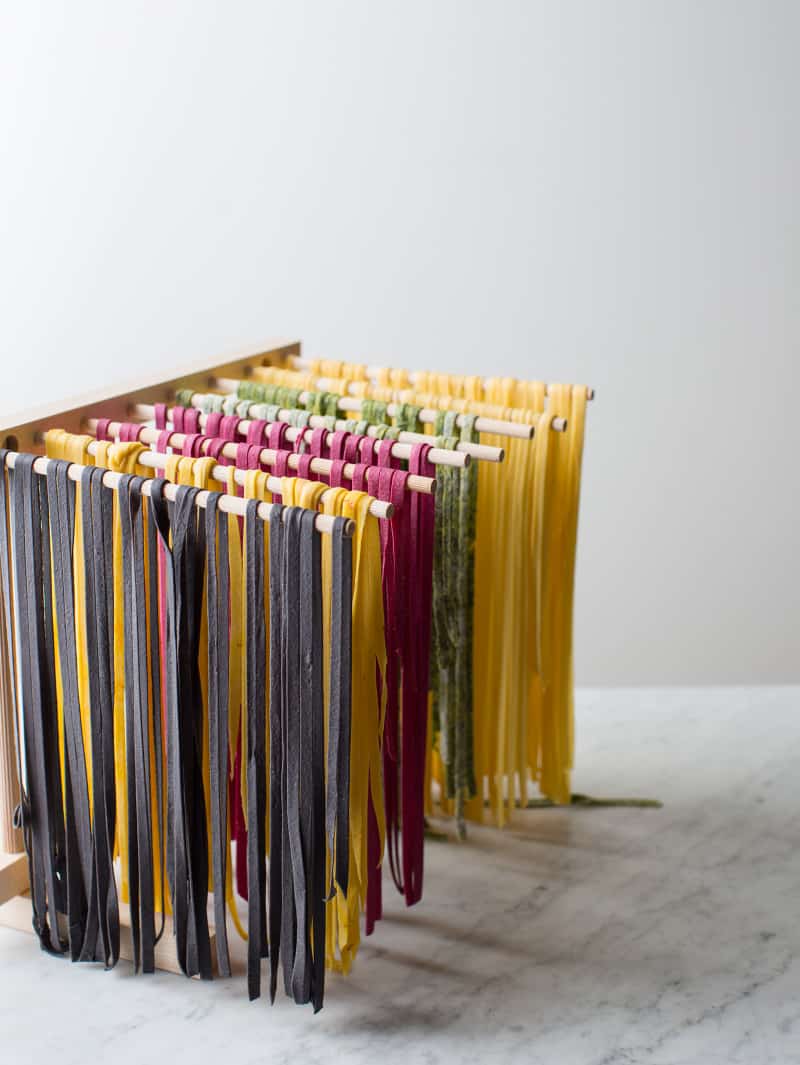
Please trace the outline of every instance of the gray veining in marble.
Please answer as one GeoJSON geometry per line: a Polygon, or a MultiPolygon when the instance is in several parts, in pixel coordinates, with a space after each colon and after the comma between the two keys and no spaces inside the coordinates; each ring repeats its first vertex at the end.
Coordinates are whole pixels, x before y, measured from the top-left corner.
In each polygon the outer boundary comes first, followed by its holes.
{"type": "Polygon", "coordinates": [[[72,1065],[108,1060],[121,1065],[190,1060],[195,1063],[326,1062],[372,1065],[508,1062],[555,1065],[748,1065],[800,1063],[800,689],[583,691],[579,693],[575,790],[590,794],[659,797],[664,810],[588,809],[526,811],[509,830],[472,829],[468,840],[428,844],[425,899],[409,911],[386,886],[387,916],[360,954],[351,978],[329,977],[325,1010],[317,1016],[286,1001],[248,1003],[243,976],[206,985],[165,974],[136,978],[126,963],[110,974],[44,956],[28,935],[0,929],[0,1057],[8,1063],[51,1062],[72,1065]]]}

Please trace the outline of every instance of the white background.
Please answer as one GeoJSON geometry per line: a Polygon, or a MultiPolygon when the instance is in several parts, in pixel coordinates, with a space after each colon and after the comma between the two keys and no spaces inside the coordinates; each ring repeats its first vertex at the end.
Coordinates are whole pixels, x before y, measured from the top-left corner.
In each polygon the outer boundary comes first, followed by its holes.
{"type": "Polygon", "coordinates": [[[0,414],[185,362],[235,352],[276,336],[303,339],[307,353],[413,366],[589,382],[599,391],[589,417],[579,553],[576,667],[581,684],[765,682],[800,681],[798,580],[799,224],[800,4],[778,0],[402,1],[299,3],[41,3],[21,0],[0,5],[0,414]]]}

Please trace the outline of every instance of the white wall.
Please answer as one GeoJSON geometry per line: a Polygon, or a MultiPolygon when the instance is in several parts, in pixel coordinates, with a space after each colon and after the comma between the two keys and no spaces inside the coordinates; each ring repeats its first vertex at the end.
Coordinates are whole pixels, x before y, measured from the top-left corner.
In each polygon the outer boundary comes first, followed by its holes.
{"type": "Polygon", "coordinates": [[[577,672],[583,684],[800,681],[797,486],[800,308],[798,3],[713,0],[328,2],[18,3],[0,6],[0,348],[3,366],[0,413],[129,377],[132,364],[148,369],[243,348],[275,335],[300,336],[310,353],[471,372],[487,371],[589,382],[599,390],[589,418],[578,583],[577,672]]]}

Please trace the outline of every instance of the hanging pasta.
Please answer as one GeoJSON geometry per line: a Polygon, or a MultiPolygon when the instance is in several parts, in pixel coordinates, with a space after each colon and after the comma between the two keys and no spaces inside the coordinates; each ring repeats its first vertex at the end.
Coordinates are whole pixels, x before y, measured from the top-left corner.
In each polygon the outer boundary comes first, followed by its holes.
{"type": "Polygon", "coordinates": [[[172,952],[182,973],[207,979],[237,971],[227,920],[244,936],[248,996],[261,997],[264,978],[274,1002],[279,981],[292,1001],[323,1008],[328,968],[346,974],[383,913],[383,866],[409,906],[423,897],[426,811],[453,815],[459,832],[487,806],[502,825],[533,782],[556,801],[569,801],[572,754],[572,606],[586,391],[572,386],[385,370],[329,360],[303,373],[249,362],[254,374],[222,395],[165,387],[120,423],[120,404],[68,416],[74,434],[40,423],[47,461],[18,451],[0,451],[0,570],[4,664],[10,663],[21,766],[19,818],[28,854],[33,924],[44,950],[113,967],[121,956],[149,974],[172,952]]]}

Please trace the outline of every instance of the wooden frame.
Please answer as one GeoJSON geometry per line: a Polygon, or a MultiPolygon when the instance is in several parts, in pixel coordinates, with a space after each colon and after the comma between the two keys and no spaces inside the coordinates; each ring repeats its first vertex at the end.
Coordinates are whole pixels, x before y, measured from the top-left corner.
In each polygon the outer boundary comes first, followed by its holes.
{"type": "MultiPolygon", "coordinates": [[[[256,350],[225,359],[172,369],[167,380],[135,380],[126,388],[112,392],[101,390],[69,400],[66,404],[52,404],[3,419],[0,429],[0,446],[11,450],[35,453],[42,453],[41,437],[46,429],[56,427],[75,433],[83,431],[85,420],[102,412],[104,416],[121,421],[127,420],[131,408],[140,403],[172,402],[176,391],[182,387],[204,392],[217,377],[248,377],[256,366],[284,366],[288,357],[300,355],[300,341],[273,341],[256,350]]],[[[0,587],[0,925],[32,932],[27,859],[21,834],[13,825],[13,812],[21,796],[16,754],[13,689],[14,666],[9,656],[10,642],[5,631],[5,616],[0,587]]],[[[164,935],[156,950],[156,968],[180,973],[168,918],[164,935]]],[[[133,958],[128,915],[121,906],[121,958],[133,958]]]]}

